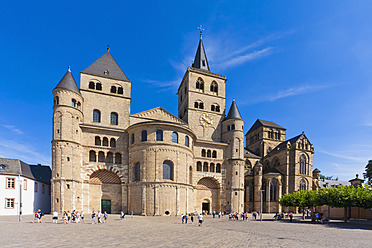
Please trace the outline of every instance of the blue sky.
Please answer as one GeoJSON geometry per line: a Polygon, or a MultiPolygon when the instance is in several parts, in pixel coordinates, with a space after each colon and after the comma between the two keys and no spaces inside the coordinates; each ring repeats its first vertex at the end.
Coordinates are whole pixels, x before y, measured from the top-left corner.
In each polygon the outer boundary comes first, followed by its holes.
{"type": "Polygon", "coordinates": [[[315,147],[314,167],[319,168],[323,174],[346,180],[364,172],[364,167],[372,156],[372,116],[371,109],[372,81],[372,1],[276,1],[267,1],[43,1],[10,1],[2,2],[0,52],[0,157],[18,158],[30,163],[51,164],[52,110],[53,100],[52,91],[70,65],[75,79],[79,81],[79,73],[105,53],[108,43],[115,58],[132,83],[132,113],[161,106],[177,116],[177,101],[176,90],[187,67],[191,65],[198,44],[199,34],[197,28],[201,22],[205,28],[203,39],[211,71],[227,76],[227,107],[234,96],[245,122],[246,132],[257,118],[273,121],[287,129],[287,139],[304,132],[315,147]]]}

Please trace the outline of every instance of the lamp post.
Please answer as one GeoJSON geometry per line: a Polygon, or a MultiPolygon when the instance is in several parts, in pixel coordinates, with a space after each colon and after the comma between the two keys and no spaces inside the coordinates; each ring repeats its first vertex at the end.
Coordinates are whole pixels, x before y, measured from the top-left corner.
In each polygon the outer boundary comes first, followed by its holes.
{"type": "Polygon", "coordinates": [[[260,204],[261,202],[260,207],[260,221],[262,221],[262,217],[263,207],[263,191],[265,190],[260,190],[261,193],[260,198],[260,204]]]}
{"type": "Polygon", "coordinates": [[[18,219],[20,223],[22,220],[22,185],[23,187],[22,182],[23,181],[20,177],[20,175],[19,175],[17,180],[19,183],[19,189],[20,187],[19,192],[19,213],[18,217],[19,217],[18,219]]]}

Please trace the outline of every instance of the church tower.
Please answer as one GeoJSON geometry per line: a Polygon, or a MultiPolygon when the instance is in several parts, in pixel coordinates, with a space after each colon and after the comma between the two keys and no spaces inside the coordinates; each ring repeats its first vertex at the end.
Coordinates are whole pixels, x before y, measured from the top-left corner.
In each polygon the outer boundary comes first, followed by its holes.
{"type": "Polygon", "coordinates": [[[221,122],[224,116],[225,106],[225,87],[226,77],[212,72],[210,70],[207,58],[202,39],[202,35],[200,32],[200,38],[199,43],[193,64],[187,70],[178,90],[178,112],[179,118],[187,122],[190,128],[195,131],[198,139],[220,141],[222,132],[221,126],[221,122]]]}
{"type": "Polygon", "coordinates": [[[245,163],[244,156],[244,121],[242,118],[235,102],[235,100],[233,100],[227,117],[223,120],[222,125],[222,137],[223,141],[229,145],[226,151],[226,158],[225,162],[226,174],[226,182],[227,180],[226,189],[226,205],[231,207],[231,212],[236,212],[241,213],[244,209],[244,167],[245,163]]]}
{"type": "Polygon", "coordinates": [[[81,179],[80,175],[81,153],[81,131],[79,123],[83,121],[83,115],[82,108],[84,100],[70,70],[69,69],[53,91],[54,99],[52,154],[52,168],[51,193],[52,197],[51,202],[51,207],[61,213],[67,207],[70,209],[82,209],[76,200],[81,194],[81,179]]]}

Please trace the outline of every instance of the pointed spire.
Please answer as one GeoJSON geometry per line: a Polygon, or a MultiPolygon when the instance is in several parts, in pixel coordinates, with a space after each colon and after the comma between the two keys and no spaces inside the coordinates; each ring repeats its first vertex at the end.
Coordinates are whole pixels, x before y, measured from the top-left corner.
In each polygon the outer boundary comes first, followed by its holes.
{"type": "Polygon", "coordinates": [[[236,104],[235,99],[236,98],[234,98],[229,111],[227,117],[226,116],[225,120],[232,119],[242,119],[242,118],[236,104]]]}
{"type": "Polygon", "coordinates": [[[202,31],[204,30],[202,27],[202,25],[199,25],[201,26],[197,28],[200,30],[200,38],[199,43],[195,57],[194,62],[192,65],[193,68],[196,68],[205,70],[210,71],[208,62],[207,58],[203,44],[202,37],[202,31]]]}
{"type": "Polygon", "coordinates": [[[102,56],[98,59],[86,69],[82,72],[92,75],[114,79],[125,81],[129,81],[129,80],[115,60],[109,51],[109,47],[108,46],[107,52],[102,56]]]}
{"type": "Polygon", "coordinates": [[[79,89],[73,76],[71,72],[70,66],[69,65],[68,70],[58,84],[55,88],[59,88],[66,89],[70,90],[76,93],[81,94],[79,89]]]}

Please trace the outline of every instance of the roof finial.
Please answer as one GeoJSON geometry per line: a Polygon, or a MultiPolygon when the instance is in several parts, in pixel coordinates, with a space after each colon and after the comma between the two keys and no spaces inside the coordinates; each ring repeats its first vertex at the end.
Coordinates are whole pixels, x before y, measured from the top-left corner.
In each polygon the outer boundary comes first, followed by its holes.
{"type": "Polygon", "coordinates": [[[107,46],[107,52],[111,51],[110,50],[110,48],[108,44],[107,46]]]}
{"type": "Polygon", "coordinates": [[[200,31],[200,39],[202,39],[202,34],[203,30],[206,30],[204,29],[203,29],[202,24],[202,22],[198,28],[200,31]]]}
{"type": "Polygon", "coordinates": [[[235,97],[233,97],[233,101],[235,101],[235,97]]]}
{"type": "Polygon", "coordinates": [[[68,71],[71,72],[71,68],[72,67],[68,66],[68,71]]]}

